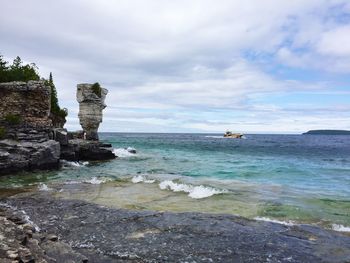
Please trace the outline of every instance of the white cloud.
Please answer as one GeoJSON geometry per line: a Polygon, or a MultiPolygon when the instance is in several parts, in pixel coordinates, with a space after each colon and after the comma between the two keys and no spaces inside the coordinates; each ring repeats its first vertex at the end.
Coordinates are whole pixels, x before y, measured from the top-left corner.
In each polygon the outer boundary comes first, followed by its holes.
{"type": "MultiPolygon", "coordinates": [[[[2,11],[0,18],[1,51],[7,57],[22,56],[25,60],[36,62],[45,76],[52,70],[58,91],[61,105],[69,108],[71,115],[67,126],[77,127],[75,93],[76,83],[98,81],[110,90],[107,99],[107,105],[117,105],[119,109],[106,108],[106,121],[101,128],[109,130],[116,126],[113,121],[125,124],[135,123],[135,127],[140,128],[142,123],[150,129],[152,123],[159,128],[177,124],[191,129],[216,125],[206,122],[211,111],[226,110],[221,118],[228,120],[233,113],[243,109],[249,113],[238,119],[243,122],[247,115],[254,111],[255,117],[241,129],[264,129],[256,120],[263,117],[258,112],[275,112],[268,128],[291,130],[298,124],[287,124],[276,114],[283,111],[275,102],[257,103],[253,99],[268,94],[298,90],[312,90],[333,91],[321,81],[306,82],[289,76],[280,78],[271,68],[280,66],[275,62],[299,69],[313,69],[322,72],[350,73],[349,23],[339,16],[349,12],[349,3],[344,0],[297,0],[291,1],[269,0],[264,1],[250,0],[243,1],[225,0],[218,2],[207,0],[152,1],[132,0],[70,1],[66,0],[51,2],[42,0],[24,1],[15,0],[11,1],[0,0],[2,11]],[[159,111],[178,112],[167,119],[159,111]],[[197,127],[192,127],[189,119],[197,119],[197,127]],[[177,111],[187,111],[184,117],[177,111]],[[119,110],[123,107],[131,111],[119,110]]],[[[325,124],[319,116],[319,123],[325,124]]]]}
{"type": "Polygon", "coordinates": [[[327,55],[342,56],[350,57],[350,25],[346,25],[348,26],[341,26],[329,31],[323,33],[320,40],[317,45],[317,49],[319,53],[327,55]]]}

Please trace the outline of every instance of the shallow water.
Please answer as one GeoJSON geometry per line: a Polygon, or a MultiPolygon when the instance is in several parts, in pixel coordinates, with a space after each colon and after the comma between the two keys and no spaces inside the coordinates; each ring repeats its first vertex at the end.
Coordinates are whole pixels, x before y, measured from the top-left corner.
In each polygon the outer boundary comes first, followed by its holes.
{"type": "Polygon", "coordinates": [[[195,134],[130,134],[106,133],[101,135],[101,139],[113,144],[116,153],[120,158],[109,162],[93,163],[68,163],[60,170],[0,178],[0,187],[8,189],[34,185],[43,191],[51,191],[62,197],[83,199],[109,206],[130,208],[181,211],[193,211],[237,214],[252,218],[258,217],[303,223],[313,223],[329,226],[336,224],[350,226],[350,136],[288,135],[247,135],[245,139],[224,139],[217,135],[195,134]],[[126,152],[125,147],[134,147],[137,151],[136,155],[126,152]],[[44,182],[50,189],[43,187],[44,182]]]}

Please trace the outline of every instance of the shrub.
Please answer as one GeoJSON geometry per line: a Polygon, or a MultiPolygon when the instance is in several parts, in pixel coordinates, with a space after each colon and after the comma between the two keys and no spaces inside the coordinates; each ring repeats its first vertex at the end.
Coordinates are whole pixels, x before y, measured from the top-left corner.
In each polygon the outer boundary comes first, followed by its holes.
{"type": "Polygon", "coordinates": [[[0,126],[0,140],[5,138],[6,133],[6,129],[5,128],[0,126]]]}
{"type": "Polygon", "coordinates": [[[21,117],[18,115],[9,114],[5,116],[5,120],[9,123],[7,124],[15,125],[21,123],[21,117]]]}
{"type": "Polygon", "coordinates": [[[63,118],[65,118],[68,114],[68,110],[65,108],[61,109],[57,112],[57,115],[63,118]]]}
{"type": "Polygon", "coordinates": [[[97,82],[92,85],[92,90],[97,96],[101,98],[102,92],[100,84],[97,82]]]}

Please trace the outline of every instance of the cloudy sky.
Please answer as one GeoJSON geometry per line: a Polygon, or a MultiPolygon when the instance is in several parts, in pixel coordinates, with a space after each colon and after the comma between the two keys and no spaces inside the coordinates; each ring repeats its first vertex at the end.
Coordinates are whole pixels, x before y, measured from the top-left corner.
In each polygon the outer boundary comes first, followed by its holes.
{"type": "Polygon", "coordinates": [[[6,59],[11,60],[18,55],[26,62],[36,62],[42,76],[47,76],[52,70],[61,106],[69,108],[67,128],[74,130],[80,127],[77,117],[78,107],[75,97],[76,83],[98,82],[109,91],[101,131],[138,132],[223,132],[227,129],[240,132],[285,132],[298,133],[311,129],[327,128],[334,129],[350,129],[350,2],[346,0],[295,0],[291,1],[271,0],[216,0],[117,0],[68,0],[53,1],[41,0],[0,0],[0,52],[6,59]]]}

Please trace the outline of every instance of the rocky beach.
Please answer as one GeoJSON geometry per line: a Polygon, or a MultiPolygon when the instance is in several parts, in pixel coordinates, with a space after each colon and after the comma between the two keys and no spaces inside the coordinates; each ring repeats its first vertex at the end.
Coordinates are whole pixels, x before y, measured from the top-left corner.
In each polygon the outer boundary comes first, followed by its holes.
{"type": "Polygon", "coordinates": [[[327,230],[311,225],[287,225],[251,220],[236,216],[195,213],[179,213],[117,209],[113,209],[82,201],[57,199],[48,192],[36,192],[34,193],[24,193],[2,199],[0,205],[0,235],[1,239],[0,254],[0,262],[11,262],[15,260],[22,262],[348,262],[350,258],[350,235],[327,230]]]}

